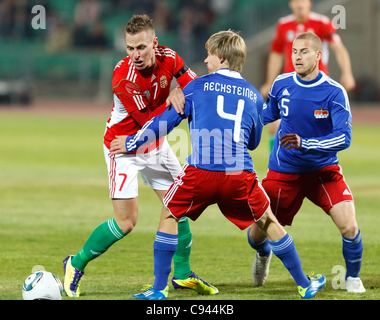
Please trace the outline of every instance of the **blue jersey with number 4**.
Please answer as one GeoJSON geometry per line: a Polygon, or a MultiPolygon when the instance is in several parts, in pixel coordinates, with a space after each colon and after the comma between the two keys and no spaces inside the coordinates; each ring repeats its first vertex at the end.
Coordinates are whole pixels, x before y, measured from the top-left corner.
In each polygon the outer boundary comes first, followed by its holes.
{"type": "Polygon", "coordinates": [[[193,80],[183,90],[186,100],[184,115],[180,116],[173,107],[168,109],[160,115],[147,122],[142,129],[133,136],[128,137],[126,141],[126,148],[128,152],[135,151],[138,147],[147,142],[158,138],[172,131],[184,118],[188,118],[192,149],[192,154],[186,159],[189,164],[202,169],[212,171],[240,171],[245,170],[250,171],[254,170],[253,162],[248,150],[254,150],[259,144],[263,126],[262,119],[263,99],[260,93],[238,73],[225,69],[221,69],[216,72],[193,80]]]}
{"type": "Polygon", "coordinates": [[[269,161],[269,169],[282,173],[300,173],[314,171],[326,166],[338,164],[337,152],[350,146],[352,133],[352,117],[348,98],[345,89],[338,83],[320,71],[316,79],[309,81],[302,81],[295,72],[283,74],[277,77],[273,84],[263,111],[264,124],[281,119],[269,161]],[[298,150],[294,148],[287,150],[279,145],[279,138],[284,135],[294,133],[301,137],[301,146],[298,150]]]}

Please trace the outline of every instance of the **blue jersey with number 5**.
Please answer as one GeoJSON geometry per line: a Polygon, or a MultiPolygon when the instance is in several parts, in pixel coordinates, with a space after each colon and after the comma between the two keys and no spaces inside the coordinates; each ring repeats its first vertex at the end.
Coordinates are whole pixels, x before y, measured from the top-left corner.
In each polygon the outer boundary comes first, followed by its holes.
{"type": "Polygon", "coordinates": [[[265,124],[276,120],[281,119],[269,161],[269,169],[283,173],[301,173],[315,171],[329,165],[338,165],[337,152],[350,146],[352,133],[352,117],[348,98],[345,89],[338,83],[320,71],[319,75],[313,81],[302,81],[295,72],[283,74],[277,77],[268,96],[268,100],[264,107],[263,115],[265,124]],[[279,138],[284,135],[296,133],[301,139],[301,147],[297,149],[293,148],[288,150],[279,145],[279,138]]]}
{"type": "Polygon", "coordinates": [[[212,171],[238,171],[245,170],[250,171],[254,170],[253,162],[248,150],[254,150],[259,144],[263,126],[262,119],[263,99],[260,93],[238,73],[225,69],[221,69],[216,72],[193,80],[183,90],[186,100],[184,113],[182,117],[172,108],[168,109],[162,114],[147,122],[141,130],[133,136],[127,138],[126,147],[129,152],[135,151],[139,146],[147,142],[148,130],[150,134],[154,133],[154,138],[158,138],[168,133],[184,119],[188,117],[192,148],[192,154],[186,159],[189,164],[202,169],[212,171]]]}

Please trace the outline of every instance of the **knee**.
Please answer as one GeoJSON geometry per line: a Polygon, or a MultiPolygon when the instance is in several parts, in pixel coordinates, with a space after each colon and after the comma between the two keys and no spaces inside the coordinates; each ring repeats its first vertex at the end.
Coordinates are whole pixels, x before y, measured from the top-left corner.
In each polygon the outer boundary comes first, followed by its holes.
{"type": "Polygon", "coordinates": [[[119,222],[118,220],[117,223],[119,227],[125,234],[129,234],[133,230],[137,223],[137,221],[135,221],[132,219],[126,219],[119,222]]]}
{"type": "Polygon", "coordinates": [[[247,234],[249,243],[250,242],[260,243],[264,241],[267,237],[266,233],[262,230],[262,226],[258,227],[260,226],[256,223],[249,228],[247,234]]]}
{"type": "Polygon", "coordinates": [[[137,215],[136,218],[132,217],[125,217],[122,219],[115,218],[115,220],[119,228],[126,234],[128,234],[133,231],[133,230],[137,223],[137,215]]]}
{"type": "Polygon", "coordinates": [[[342,236],[347,238],[352,239],[358,234],[358,226],[355,215],[355,208],[353,202],[347,201],[348,202],[343,202],[335,206],[331,209],[329,213],[335,224],[338,228],[342,235],[342,236]]]}
{"type": "Polygon", "coordinates": [[[343,237],[350,239],[351,239],[355,238],[358,233],[358,226],[356,221],[351,221],[353,222],[349,222],[340,228],[340,231],[343,237]]]}
{"type": "Polygon", "coordinates": [[[137,197],[132,199],[125,199],[121,200],[113,199],[114,212],[115,216],[114,218],[119,228],[126,234],[130,233],[134,228],[137,223],[138,213],[137,197]]]}

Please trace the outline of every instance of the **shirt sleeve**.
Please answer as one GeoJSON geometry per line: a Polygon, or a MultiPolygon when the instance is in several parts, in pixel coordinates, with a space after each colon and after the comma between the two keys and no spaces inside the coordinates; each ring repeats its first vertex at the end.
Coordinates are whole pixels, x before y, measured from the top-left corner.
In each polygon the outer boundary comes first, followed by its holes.
{"type": "Polygon", "coordinates": [[[119,99],[122,103],[126,110],[130,115],[141,127],[148,121],[153,117],[162,113],[166,108],[166,102],[154,110],[153,111],[149,108],[146,108],[148,104],[148,100],[146,96],[141,91],[140,87],[135,83],[126,79],[121,79],[113,88],[113,92],[119,99]]]}
{"type": "Polygon", "coordinates": [[[339,37],[339,35],[338,35],[335,27],[331,20],[328,20],[328,24],[327,22],[324,26],[324,33],[322,41],[325,40],[329,43],[334,42],[336,37],[340,38],[339,37]]]}
{"type": "Polygon", "coordinates": [[[271,50],[272,52],[276,52],[281,54],[284,53],[284,36],[282,33],[281,26],[282,25],[278,23],[277,26],[275,36],[272,42],[271,46],[271,50]]]}
{"type": "Polygon", "coordinates": [[[306,139],[301,137],[301,146],[300,151],[304,153],[311,151],[321,153],[337,152],[345,149],[349,147],[351,143],[352,133],[352,117],[346,91],[342,88],[340,92],[334,97],[330,103],[331,104],[330,111],[333,128],[333,132],[325,136],[306,139]]]}
{"type": "Polygon", "coordinates": [[[262,117],[264,126],[265,125],[275,121],[279,119],[280,119],[280,111],[278,107],[278,102],[276,97],[275,84],[276,83],[274,83],[269,93],[268,92],[268,97],[266,101],[263,106],[263,115],[262,117]]]}
{"type": "Polygon", "coordinates": [[[191,115],[192,95],[192,88],[194,87],[189,85],[183,90],[185,95],[186,100],[185,107],[183,115],[178,114],[174,108],[172,107],[167,108],[162,114],[153,118],[144,125],[135,135],[127,137],[125,145],[128,152],[133,152],[143,145],[154,141],[170,133],[174,128],[180,124],[182,120],[187,118],[191,115]]]}
{"type": "Polygon", "coordinates": [[[141,89],[136,83],[126,79],[119,79],[114,74],[113,83],[113,92],[119,99],[122,103],[128,113],[132,113],[133,111],[145,109],[148,104],[148,101],[146,97],[143,93],[141,89]]]}
{"type": "Polygon", "coordinates": [[[174,68],[173,72],[178,84],[182,90],[188,83],[197,78],[196,74],[193,70],[189,68],[180,56],[176,53],[175,54],[175,61],[174,68]]]}
{"type": "Polygon", "coordinates": [[[263,126],[262,117],[263,119],[263,99],[261,95],[260,94],[257,104],[256,103],[257,109],[257,118],[254,119],[254,127],[251,132],[250,139],[248,145],[248,149],[252,151],[253,150],[257,148],[261,140],[261,138],[263,126]]]}

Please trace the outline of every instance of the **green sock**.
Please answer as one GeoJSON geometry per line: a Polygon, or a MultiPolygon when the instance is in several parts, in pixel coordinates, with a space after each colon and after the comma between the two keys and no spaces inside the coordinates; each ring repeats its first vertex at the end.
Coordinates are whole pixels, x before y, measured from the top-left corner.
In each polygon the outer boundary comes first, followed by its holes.
{"type": "Polygon", "coordinates": [[[187,279],[192,272],[190,266],[190,258],[192,239],[192,235],[190,231],[189,222],[187,217],[181,219],[178,223],[178,244],[177,249],[173,257],[174,267],[174,277],[181,280],[187,279]]]}
{"type": "Polygon", "coordinates": [[[92,260],[96,258],[108,250],[113,244],[127,235],[119,228],[115,220],[113,218],[98,226],[92,233],[82,248],[77,255],[72,258],[72,265],[79,270],[83,271],[88,263],[92,260]]]}
{"type": "Polygon", "coordinates": [[[273,149],[275,137],[275,135],[269,135],[269,145],[270,151],[269,149],[270,153],[273,149]]]}

